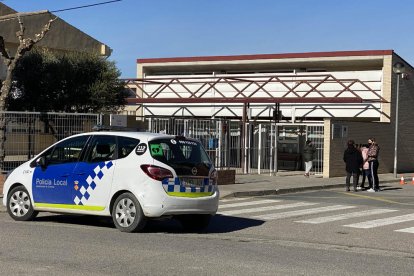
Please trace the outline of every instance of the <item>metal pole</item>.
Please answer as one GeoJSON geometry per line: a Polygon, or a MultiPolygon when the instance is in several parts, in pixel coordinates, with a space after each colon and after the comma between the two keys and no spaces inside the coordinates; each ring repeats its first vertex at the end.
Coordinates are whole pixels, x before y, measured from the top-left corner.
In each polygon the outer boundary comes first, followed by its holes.
{"type": "Polygon", "coordinates": [[[259,139],[258,148],[258,173],[260,176],[261,172],[261,148],[262,150],[261,146],[262,142],[261,139],[262,141],[262,124],[259,124],[259,128],[258,141],[259,139]]]}
{"type": "Polygon", "coordinates": [[[397,80],[396,99],[396,109],[395,128],[395,134],[394,153],[394,166],[393,170],[394,174],[394,177],[397,178],[397,164],[398,146],[398,128],[399,110],[399,88],[400,78],[400,74],[397,74],[397,80]]]}

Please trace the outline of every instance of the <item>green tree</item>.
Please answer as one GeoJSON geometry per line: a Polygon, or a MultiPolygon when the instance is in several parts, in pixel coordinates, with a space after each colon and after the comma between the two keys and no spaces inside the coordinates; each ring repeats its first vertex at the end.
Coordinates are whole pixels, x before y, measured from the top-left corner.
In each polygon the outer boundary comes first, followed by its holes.
{"type": "Polygon", "coordinates": [[[18,111],[22,110],[48,112],[46,111],[67,112],[107,112],[115,111],[123,107],[126,103],[127,94],[125,89],[124,82],[119,80],[120,74],[114,63],[100,56],[87,53],[57,53],[44,50],[35,49],[23,57],[18,63],[14,71],[12,92],[9,96],[8,101],[8,110],[18,111]]]}

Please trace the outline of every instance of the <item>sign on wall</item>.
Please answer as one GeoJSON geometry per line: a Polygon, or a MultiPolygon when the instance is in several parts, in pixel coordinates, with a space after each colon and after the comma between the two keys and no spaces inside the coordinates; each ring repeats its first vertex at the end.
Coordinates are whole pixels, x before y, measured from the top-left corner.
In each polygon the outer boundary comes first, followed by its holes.
{"type": "Polygon", "coordinates": [[[128,116],[124,115],[111,114],[110,117],[110,126],[123,127],[127,127],[127,117],[128,116]]]}
{"type": "Polygon", "coordinates": [[[348,137],[348,127],[347,125],[337,124],[333,124],[332,127],[332,139],[339,138],[344,138],[348,137]]]}

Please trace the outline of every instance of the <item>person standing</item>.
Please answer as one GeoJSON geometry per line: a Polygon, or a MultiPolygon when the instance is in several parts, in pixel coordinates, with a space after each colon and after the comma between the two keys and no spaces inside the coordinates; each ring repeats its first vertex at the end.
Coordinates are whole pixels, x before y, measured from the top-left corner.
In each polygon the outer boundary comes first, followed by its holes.
{"type": "Polygon", "coordinates": [[[368,141],[369,146],[368,153],[369,172],[370,174],[368,177],[370,187],[372,187],[367,191],[370,192],[378,192],[380,191],[379,186],[378,169],[379,165],[378,158],[380,149],[374,138],[369,138],[368,141]]]}
{"type": "Polygon", "coordinates": [[[305,172],[304,176],[307,177],[311,176],[310,175],[310,172],[312,168],[313,164],[313,160],[315,159],[316,149],[316,148],[311,140],[307,140],[303,151],[303,159],[305,163],[305,172]]]}
{"type": "MultiPolygon", "coordinates": [[[[366,188],[365,187],[365,181],[369,176],[369,172],[368,153],[368,147],[370,147],[366,144],[365,144],[361,146],[361,152],[363,160],[362,171],[362,179],[360,187],[362,189],[366,188]]],[[[372,188],[373,187],[369,186],[368,189],[372,188]]]]}
{"type": "Polygon", "coordinates": [[[354,192],[357,192],[357,188],[358,180],[360,172],[360,169],[363,163],[363,160],[361,152],[355,147],[355,144],[353,140],[349,140],[347,143],[347,148],[344,152],[343,159],[346,164],[346,168],[345,168],[347,173],[346,178],[346,191],[350,191],[350,181],[351,175],[353,178],[353,188],[354,192]]]}

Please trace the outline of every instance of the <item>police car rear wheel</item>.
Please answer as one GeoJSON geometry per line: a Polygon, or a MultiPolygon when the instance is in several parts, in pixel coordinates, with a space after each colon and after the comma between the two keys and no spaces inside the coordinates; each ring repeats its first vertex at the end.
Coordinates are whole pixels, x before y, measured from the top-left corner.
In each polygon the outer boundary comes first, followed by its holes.
{"type": "Polygon", "coordinates": [[[144,215],[141,207],[138,201],[134,195],[130,193],[124,193],[117,198],[113,207],[112,213],[113,221],[117,229],[123,232],[136,232],[141,230],[145,227],[146,219],[144,215]]]}
{"type": "Polygon", "coordinates": [[[26,189],[22,186],[19,186],[12,189],[7,199],[7,210],[9,214],[14,220],[21,221],[26,221],[31,220],[37,216],[38,212],[34,210],[31,201],[30,197],[26,189]]]}
{"type": "Polygon", "coordinates": [[[205,230],[208,226],[210,222],[212,216],[207,214],[201,214],[197,215],[181,215],[176,217],[181,224],[185,231],[192,232],[201,232],[205,230]]]}

